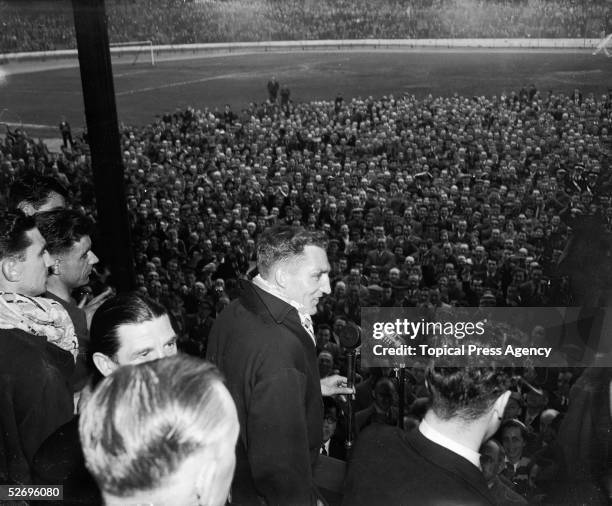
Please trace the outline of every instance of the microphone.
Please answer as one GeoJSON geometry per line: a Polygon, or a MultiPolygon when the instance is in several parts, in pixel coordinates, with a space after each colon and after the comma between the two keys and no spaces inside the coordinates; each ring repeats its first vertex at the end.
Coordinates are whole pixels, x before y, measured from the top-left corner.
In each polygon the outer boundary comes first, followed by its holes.
{"type": "Polygon", "coordinates": [[[354,387],[355,379],[355,350],[360,345],[361,337],[361,328],[352,323],[349,323],[339,331],[338,336],[341,346],[345,349],[347,358],[347,385],[350,389],[354,387]]]}
{"type": "Polygon", "coordinates": [[[361,331],[360,327],[353,323],[348,322],[339,332],[338,335],[341,346],[349,351],[355,349],[360,345],[361,331]]]}

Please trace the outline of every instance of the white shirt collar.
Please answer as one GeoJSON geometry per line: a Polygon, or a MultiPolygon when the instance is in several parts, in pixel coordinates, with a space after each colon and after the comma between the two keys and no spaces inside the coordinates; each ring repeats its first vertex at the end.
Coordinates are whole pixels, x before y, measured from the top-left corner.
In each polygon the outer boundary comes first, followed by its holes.
{"type": "Polygon", "coordinates": [[[282,300],[288,304],[292,306],[301,314],[307,314],[304,310],[303,305],[294,300],[287,297],[282,294],[279,289],[258,274],[252,280],[253,284],[254,284],[261,289],[282,300]]]}
{"type": "Polygon", "coordinates": [[[473,450],[449,438],[435,429],[424,420],[419,424],[419,429],[422,435],[431,441],[442,446],[466,459],[473,464],[479,469],[481,469],[480,462],[480,454],[473,450]]]}
{"type": "Polygon", "coordinates": [[[302,326],[304,327],[316,346],[316,339],[314,335],[314,330],[310,331],[307,330],[308,327],[312,328],[312,319],[310,315],[304,311],[304,306],[296,301],[285,296],[273,285],[258,274],[252,280],[253,284],[264,291],[280,299],[293,307],[297,310],[302,326]],[[309,321],[307,326],[304,321],[309,321]]]}

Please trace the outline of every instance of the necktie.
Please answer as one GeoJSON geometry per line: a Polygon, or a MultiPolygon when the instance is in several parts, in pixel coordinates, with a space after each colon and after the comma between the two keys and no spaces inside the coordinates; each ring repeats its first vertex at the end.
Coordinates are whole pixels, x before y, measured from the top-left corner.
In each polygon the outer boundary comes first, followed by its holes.
{"type": "Polygon", "coordinates": [[[300,313],[301,321],[303,327],[314,341],[315,337],[313,325],[312,320],[310,315],[300,313]]]}
{"type": "Polygon", "coordinates": [[[325,456],[328,456],[328,453],[325,447],[325,446],[324,442],[321,446],[321,454],[325,456]]]}

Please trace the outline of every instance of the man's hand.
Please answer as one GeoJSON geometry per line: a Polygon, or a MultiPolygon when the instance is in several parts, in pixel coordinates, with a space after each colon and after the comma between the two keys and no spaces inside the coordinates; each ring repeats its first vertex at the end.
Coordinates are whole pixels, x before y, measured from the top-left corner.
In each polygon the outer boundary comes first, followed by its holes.
{"type": "Polygon", "coordinates": [[[339,375],[333,375],[320,379],[321,388],[322,396],[345,395],[351,395],[355,393],[355,388],[347,388],[347,378],[339,375]]]}
{"type": "Polygon", "coordinates": [[[91,325],[91,321],[94,313],[102,303],[110,297],[114,295],[114,291],[110,286],[109,288],[87,302],[87,294],[82,298],[78,305],[78,307],[84,310],[86,316],[87,324],[87,328],[90,329],[91,325]]]}

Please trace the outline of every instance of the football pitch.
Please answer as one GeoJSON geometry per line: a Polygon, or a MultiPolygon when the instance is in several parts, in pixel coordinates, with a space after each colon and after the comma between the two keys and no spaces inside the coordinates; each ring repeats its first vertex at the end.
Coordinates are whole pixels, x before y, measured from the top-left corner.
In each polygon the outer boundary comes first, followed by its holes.
{"type": "MultiPolygon", "coordinates": [[[[266,99],[266,83],[273,74],[281,84],[290,87],[292,101],[332,100],[339,92],[344,98],[391,95],[448,96],[454,93],[469,97],[476,95],[499,95],[533,84],[540,90],[569,93],[578,87],[586,97],[587,93],[604,94],[612,85],[612,60],[602,55],[594,56],[588,50],[454,50],[450,49],[412,50],[378,50],[365,51],[273,52],[166,58],[155,64],[126,57],[112,64],[119,120],[126,124],[141,126],[150,123],[158,115],[189,106],[222,110],[226,103],[237,113],[249,102],[260,102],[266,99]]],[[[80,76],[76,60],[59,67],[51,62],[6,65],[2,68],[4,76],[0,81],[0,123],[21,124],[34,136],[57,137],[57,124],[64,115],[77,132],[85,122],[80,76]]]]}

